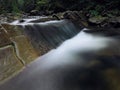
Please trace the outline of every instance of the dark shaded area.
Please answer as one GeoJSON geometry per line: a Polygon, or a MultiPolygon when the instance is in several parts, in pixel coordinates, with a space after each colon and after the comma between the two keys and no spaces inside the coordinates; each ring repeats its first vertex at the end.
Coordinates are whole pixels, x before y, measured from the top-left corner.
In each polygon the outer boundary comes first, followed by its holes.
{"type": "Polygon", "coordinates": [[[88,16],[105,15],[103,16],[108,15],[108,16],[115,15],[120,15],[120,11],[119,13],[120,7],[120,0],[114,0],[116,1],[110,0],[101,0],[103,1],[97,0],[68,0],[70,1],[66,0],[24,0],[26,1],[22,0],[0,0],[0,7],[1,11],[0,13],[9,12],[9,13],[13,12],[18,13],[16,12],[21,12],[30,13],[32,10],[32,13],[35,13],[39,15],[40,14],[50,14],[54,12],[55,13],[62,12],[68,10],[75,10],[79,11],[81,10],[88,16]]]}
{"type": "Polygon", "coordinates": [[[102,28],[98,27],[100,28],[94,28],[86,30],[84,30],[84,32],[89,33],[91,33],[95,35],[100,35],[107,36],[112,37],[110,36],[115,37],[120,37],[120,29],[118,28],[119,29],[115,28],[117,29],[113,28],[102,28]]]}

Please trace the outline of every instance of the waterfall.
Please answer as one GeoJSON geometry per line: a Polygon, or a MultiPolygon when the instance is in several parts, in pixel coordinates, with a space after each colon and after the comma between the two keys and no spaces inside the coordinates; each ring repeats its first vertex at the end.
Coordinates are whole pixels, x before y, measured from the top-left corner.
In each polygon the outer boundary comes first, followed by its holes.
{"type": "MultiPolygon", "coordinates": [[[[44,54],[50,50],[51,49],[55,48],[61,44],[62,44],[62,42],[68,39],[69,39],[74,36],[78,33],[79,33],[81,29],[76,27],[71,21],[65,20],[57,20],[42,22],[34,23],[30,21],[36,20],[34,19],[25,19],[25,22],[20,23],[19,21],[16,21],[11,24],[13,25],[17,25],[22,26],[22,27],[24,30],[25,35],[28,37],[32,44],[35,49],[39,52],[41,52],[42,50],[43,54],[44,54]]],[[[43,18],[42,16],[41,20],[43,18]]]]}
{"type": "MultiPolygon", "coordinates": [[[[104,35],[104,36],[98,34],[87,33],[83,30],[77,34],[77,33],[76,29],[74,29],[71,23],[70,23],[66,25],[66,21],[61,21],[56,23],[56,21],[55,20],[55,24],[50,22],[50,24],[46,23],[40,25],[36,24],[30,27],[34,28],[38,28],[40,29],[27,29],[26,33],[30,30],[30,32],[33,31],[32,33],[34,33],[34,30],[40,30],[36,32],[35,33],[37,34],[36,37],[33,34],[33,37],[41,40],[46,41],[45,43],[56,47],[56,46],[54,42],[60,43],[55,40],[63,41],[62,40],[65,40],[61,45],[59,45],[56,49],[52,50],[46,54],[36,60],[30,64],[18,75],[7,82],[1,86],[0,85],[0,90],[115,90],[109,88],[111,84],[110,83],[112,83],[106,80],[110,79],[114,81],[118,81],[116,82],[119,86],[119,72],[120,74],[119,65],[120,67],[118,53],[120,53],[119,43],[119,39],[115,37],[109,37],[104,35]],[[109,72],[107,75],[107,70],[112,70],[110,69],[116,70],[114,75],[118,75],[118,77],[114,78],[109,76],[109,72]],[[60,38],[59,40],[56,35],[56,33],[60,38]],[[59,30],[58,27],[63,28],[59,30]],[[68,32],[70,34],[72,34],[67,36],[68,32]],[[74,37],[70,38],[73,34],[74,37]],[[44,35],[42,36],[38,36],[42,34],[44,35]],[[65,41],[66,37],[69,40],[66,40],[65,41]],[[42,27],[46,28],[44,29],[44,31],[42,27]],[[70,30],[71,31],[66,31],[66,30],[70,30]]],[[[112,84],[114,88],[114,86],[117,88],[116,84],[112,84]]]]}

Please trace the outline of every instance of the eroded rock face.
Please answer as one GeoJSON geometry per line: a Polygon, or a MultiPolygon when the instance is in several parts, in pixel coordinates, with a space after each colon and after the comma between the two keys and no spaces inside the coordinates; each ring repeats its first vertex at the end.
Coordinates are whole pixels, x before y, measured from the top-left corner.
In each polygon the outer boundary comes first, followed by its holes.
{"type": "Polygon", "coordinates": [[[21,70],[23,66],[16,54],[16,53],[13,46],[11,45],[7,46],[5,46],[1,48],[0,49],[0,83],[5,80],[12,77],[14,75],[18,73],[19,71],[20,73],[20,69],[21,70]]]}
{"type": "Polygon", "coordinates": [[[0,27],[0,47],[10,44],[11,42],[6,30],[5,31],[4,26],[3,28],[1,24],[0,27]]]}
{"type": "Polygon", "coordinates": [[[23,34],[22,28],[21,30],[20,28],[16,26],[12,26],[7,24],[2,24],[4,25],[0,25],[0,83],[6,80],[6,79],[10,78],[19,72],[20,72],[20,71],[24,66],[32,61],[38,57],[38,54],[33,47],[30,42],[28,38],[24,35],[23,34]]]}

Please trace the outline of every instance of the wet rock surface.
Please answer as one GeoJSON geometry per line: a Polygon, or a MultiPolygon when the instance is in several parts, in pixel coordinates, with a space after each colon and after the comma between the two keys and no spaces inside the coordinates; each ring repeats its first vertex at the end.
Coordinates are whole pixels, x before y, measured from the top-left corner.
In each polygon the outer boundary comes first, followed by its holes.
{"type": "Polygon", "coordinates": [[[20,71],[23,67],[23,66],[19,59],[16,55],[16,53],[13,46],[12,45],[8,45],[8,46],[1,47],[0,50],[0,84],[3,80],[4,81],[9,78],[11,78],[11,77],[19,72],[20,72],[20,71]]]}
{"type": "Polygon", "coordinates": [[[38,57],[38,56],[37,52],[36,52],[26,36],[24,35],[23,34],[21,29],[16,26],[12,26],[7,24],[1,25],[0,26],[0,83],[10,78],[15,75],[19,72],[20,72],[23,67],[32,61],[36,58],[38,57]]]}
{"type": "Polygon", "coordinates": [[[63,15],[64,19],[68,19],[79,25],[81,27],[87,27],[88,25],[86,17],[82,14],[80,13],[82,12],[72,11],[66,11],[63,15]]]}

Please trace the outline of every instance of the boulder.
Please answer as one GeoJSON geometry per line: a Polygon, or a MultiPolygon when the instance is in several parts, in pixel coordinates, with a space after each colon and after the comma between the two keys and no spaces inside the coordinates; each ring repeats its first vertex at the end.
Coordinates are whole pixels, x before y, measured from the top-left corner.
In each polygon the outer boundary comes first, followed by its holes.
{"type": "Polygon", "coordinates": [[[79,24],[79,26],[84,27],[88,27],[88,23],[87,22],[86,17],[83,16],[80,12],[76,11],[66,11],[63,15],[64,20],[65,19],[68,19],[72,21],[77,24],[79,24]]]}
{"type": "Polygon", "coordinates": [[[111,26],[115,28],[120,28],[120,17],[113,17],[108,20],[108,21],[110,25],[111,26]]]}
{"type": "Polygon", "coordinates": [[[92,17],[88,19],[90,20],[87,20],[91,23],[98,24],[100,24],[104,22],[109,18],[106,17],[98,16],[96,17],[92,17]]]}
{"type": "Polygon", "coordinates": [[[39,14],[39,11],[37,10],[34,10],[30,11],[30,13],[31,16],[34,15],[32,16],[37,15],[39,14]]]}

